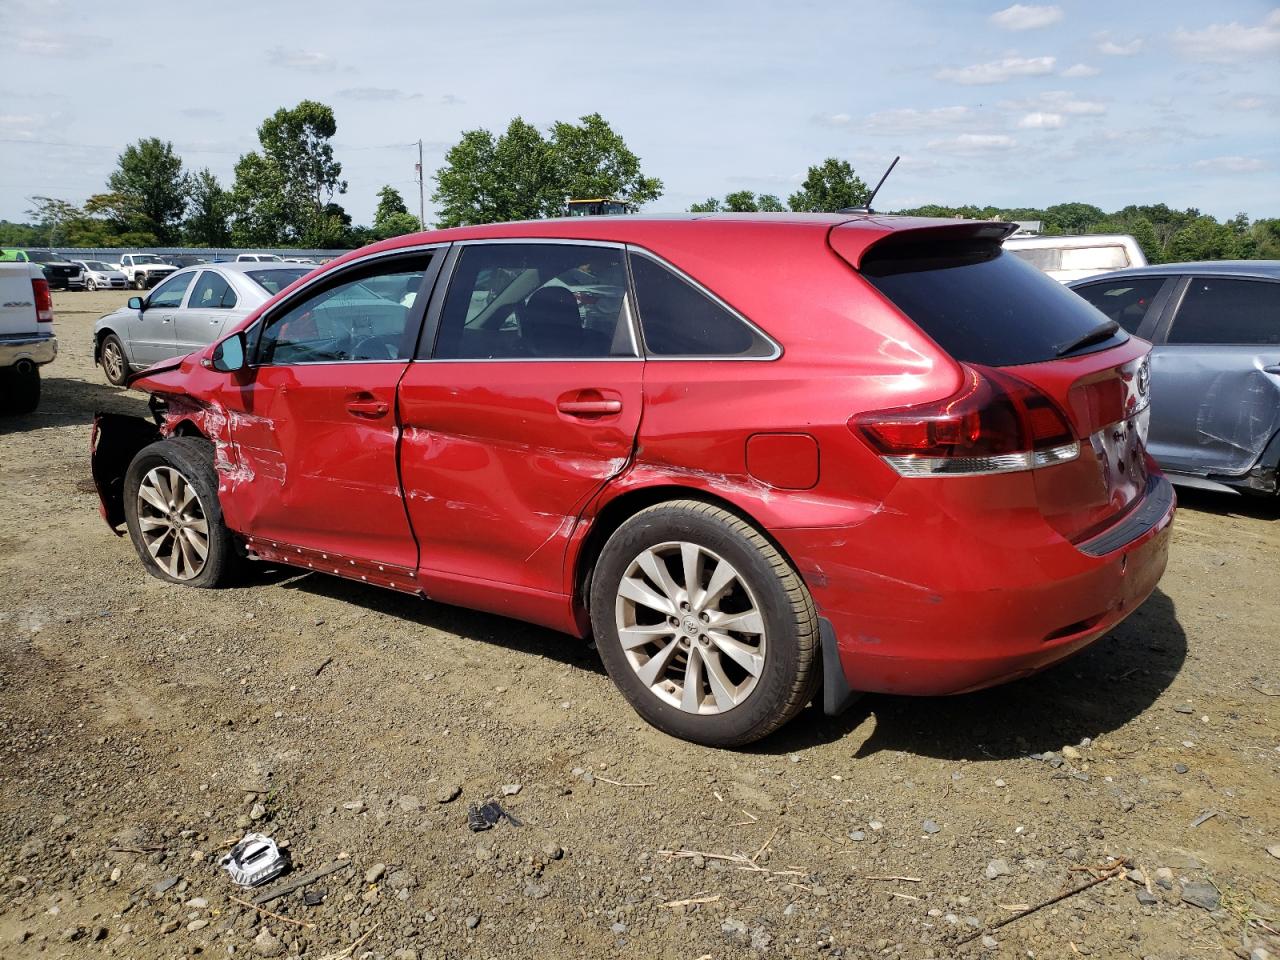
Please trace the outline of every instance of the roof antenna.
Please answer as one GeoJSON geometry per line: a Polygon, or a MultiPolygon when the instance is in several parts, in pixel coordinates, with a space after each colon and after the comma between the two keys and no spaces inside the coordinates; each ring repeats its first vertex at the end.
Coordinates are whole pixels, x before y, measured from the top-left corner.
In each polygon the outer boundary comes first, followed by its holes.
{"type": "Polygon", "coordinates": [[[895,157],[880,179],[876,186],[871,192],[866,201],[863,205],[843,208],[837,211],[840,213],[858,213],[869,214],[873,212],[871,204],[892,171],[900,159],[900,155],[895,157]]]}

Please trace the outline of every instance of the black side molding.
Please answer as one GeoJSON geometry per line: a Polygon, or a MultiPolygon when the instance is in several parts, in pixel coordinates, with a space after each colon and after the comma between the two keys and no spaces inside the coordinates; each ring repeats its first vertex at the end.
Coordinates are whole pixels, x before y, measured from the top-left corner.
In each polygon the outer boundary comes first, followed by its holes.
{"type": "Polygon", "coordinates": [[[836,635],[830,622],[825,618],[819,618],[823,665],[823,712],[829,716],[836,716],[842,713],[861,697],[861,693],[850,689],[839,658],[836,635]]]}
{"type": "Polygon", "coordinates": [[[1151,475],[1148,480],[1141,504],[1119,523],[1100,534],[1076,545],[1079,550],[1089,556],[1100,557],[1116,550],[1139,538],[1162,520],[1174,504],[1174,490],[1169,480],[1164,475],[1151,475]]]}

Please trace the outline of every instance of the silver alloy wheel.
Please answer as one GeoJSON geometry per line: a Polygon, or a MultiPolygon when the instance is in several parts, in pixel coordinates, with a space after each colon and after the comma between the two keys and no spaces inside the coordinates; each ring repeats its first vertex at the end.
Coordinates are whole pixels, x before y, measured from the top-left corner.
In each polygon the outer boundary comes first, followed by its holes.
{"type": "Polygon", "coordinates": [[[747,582],[728,561],[707,549],[691,542],[666,542],[646,549],[631,562],[619,585],[615,606],[617,631],[626,659],[643,684],[660,699],[688,713],[719,714],[740,705],[752,694],[763,671],[766,653],[766,636],[763,615],[747,582]]]}
{"type": "Polygon", "coordinates": [[[147,473],[139,486],[137,499],[139,532],[151,556],[160,568],[177,580],[189,580],[199,575],[206,563],[209,547],[209,529],[204,510],[194,486],[177,470],[168,466],[157,466],[147,473]]]}
{"type": "Polygon", "coordinates": [[[124,378],[125,372],[125,362],[120,348],[115,341],[110,340],[102,347],[101,361],[109,379],[117,383],[121,382],[124,378]]]}

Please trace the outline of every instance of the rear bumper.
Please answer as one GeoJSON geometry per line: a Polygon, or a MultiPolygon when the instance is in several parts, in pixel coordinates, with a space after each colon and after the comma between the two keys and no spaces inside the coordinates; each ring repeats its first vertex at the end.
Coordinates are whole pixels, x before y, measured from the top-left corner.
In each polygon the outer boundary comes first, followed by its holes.
{"type": "Polygon", "coordinates": [[[0,368],[14,366],[24,359],[38,365],[46,364],[54,360],[57,354],[57,340],[53,334],[33,334],[35,335],[0,336],[0,368]]]}
{"type": "Polygon", "coordinates": [[[831,625],[844,678],[851,690],[914,695],[956,694],[1007,682],[1048,667],[1094,643],[1142,604],[1155,588],[1166,566],[1175,502],[1169,481],[1160,475],[1137,507],[1116,525],[1081,546],[1109,548],[1093,556],[1051,532],[1034,533],[1030,518],[978,537],[973,528],[935,508],[933,515],[885,510],[855,530],[779,530],[776,535],[800,567],[822,615],[831,625]],[[1104,539],[1126,525],[1125,536],[1108,543],[1104,539]]]}

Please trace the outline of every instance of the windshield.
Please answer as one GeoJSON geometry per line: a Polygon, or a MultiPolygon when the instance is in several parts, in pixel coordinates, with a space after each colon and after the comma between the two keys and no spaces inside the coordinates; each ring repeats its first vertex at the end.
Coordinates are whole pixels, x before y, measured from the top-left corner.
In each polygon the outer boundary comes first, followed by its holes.
{"type": "Polygon", "coordinates": [[[31,261],[44,263],[55,262],[70,262],[65,258],[58,254],[45,250],[28,251],[28,256],[31,261]]]}
{"type": "Polygon", "coordinates": [[[297,269],[279,269],[246,271],[247,276],[270,294],[274,295],[311,271],[300,268],[297,269]]]}
{"type": "Polygon", "coordinates": [[[108,264],[100,261],[85,261],[85,266],[92,271],[101,272],[106,272],[113,271],[114,268],[108,264]]]}
{"type": "Polygon", "coordinates": [[[133,264],[166,264],[166,261],[162,260],[159,256],[151,255],[134,255],[133,260],[133,264]]]}

